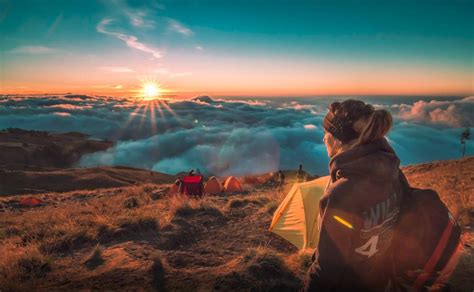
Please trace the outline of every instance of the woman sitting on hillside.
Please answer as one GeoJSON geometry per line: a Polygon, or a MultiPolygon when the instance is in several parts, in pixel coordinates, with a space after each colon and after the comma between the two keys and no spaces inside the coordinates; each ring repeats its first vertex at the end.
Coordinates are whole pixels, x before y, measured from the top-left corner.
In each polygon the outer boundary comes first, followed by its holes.
{"type": "Polygon", "coordinates": [[[391,266],[389,251],[394,225],[399,212],[402,190],[399,178],[400,172],[399,168],[400,160],[384,137],[392,127],[392,118],[390,113],[383,109],[375,110],[373,106],[357,100],[332,103],[323,123],[325,131],[324,141],[330,158],[329,167],[331,180],[320,202],[320,237],[318,246],[313,256],[313,262],[308,273],[306,284],[306,291],[383,291],[390,286],[391,266]]]}

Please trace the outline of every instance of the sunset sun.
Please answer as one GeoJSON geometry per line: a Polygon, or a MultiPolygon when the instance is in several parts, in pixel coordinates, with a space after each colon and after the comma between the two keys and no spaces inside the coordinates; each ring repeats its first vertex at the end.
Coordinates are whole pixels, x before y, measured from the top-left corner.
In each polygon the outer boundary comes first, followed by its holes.
{"type": "Polygon", "coordinates": [[[151,82],[149,83],[145,83],[142,90],[143,92],[143,96],[145,100],[153,100],[159,98],[160,94],[160,89],[158,84],[151,82]]]}

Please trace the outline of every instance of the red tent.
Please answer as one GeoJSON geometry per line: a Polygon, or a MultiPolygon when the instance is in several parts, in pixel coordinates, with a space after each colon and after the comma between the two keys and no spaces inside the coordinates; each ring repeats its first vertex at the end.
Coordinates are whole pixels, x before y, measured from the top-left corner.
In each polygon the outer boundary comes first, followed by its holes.
{"type": "Polygon", "coordinates": [[[201,176],[185,176],[183,180],[183,193],[189,196],[197,196],[201,197],[203,194],[203,177],[201,176]]]}
{"type": "Polygon", "coordinates": [[[41,200],[34,198],[28,197],[30,198],[24,198],[20,200],[20,204],[24,206],[33,207],[40,205],[42,203],[41,200]]]}

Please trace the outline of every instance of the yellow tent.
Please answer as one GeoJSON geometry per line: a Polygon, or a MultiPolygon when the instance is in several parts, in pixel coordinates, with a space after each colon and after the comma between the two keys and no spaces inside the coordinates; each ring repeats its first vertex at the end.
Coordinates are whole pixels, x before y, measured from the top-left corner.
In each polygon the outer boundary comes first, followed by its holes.
{"type": "Polygon", "coordinates": [[[294,184],[292,188],[274,213],[273,219],[269,230],[272,232],[281,236],[300,249],[313,248],[317,247],[318,237],[318,226],[319,202],[329,181],[330,176],[326,176],[307,182],[294,184]]]}

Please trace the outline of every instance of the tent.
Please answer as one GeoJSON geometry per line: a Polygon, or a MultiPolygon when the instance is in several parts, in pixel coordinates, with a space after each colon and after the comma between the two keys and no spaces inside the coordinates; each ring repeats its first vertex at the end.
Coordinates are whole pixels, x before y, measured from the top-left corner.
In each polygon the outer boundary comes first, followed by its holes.
{"type": "Polygon", "coordinates": [[[212,176],[205,185],[204,188],[204,193],[213,195],[218,194],[222,192],[222,188],[220,183],[216,177],[214,176],[212,176]]]}
{"type": "Polygon", "coordinates": [[[198,175],[191,175],[193,176],[188,176],[184,177],[183,182],[183,193],[189,196],[202,196],[203,194],[203,177],[198,175]]]}
{"type": "Polygon", "coordinates": [[[329,181],[330,176],[326,176],[307,182],[294,184],[292,188],[274,213],[273,219],[269,230],[287,240],[301,250],[308,248],[316,248],[318,240],[318,227],[319,201],[329,181]]]}
{"type": "Polygon", "coordinates": [[[41,200],[34,198],[31,197],[27,198],[23,198],[20,200],[20,204],[24,206],[33,207],[40,205],[42,203],[41,200]]]}
{"type": "Polygon", "coordinates": [[[232,176],[228,177],[224,184],[224,190],[227,192],[242,192],[243,190],[241,183],[235,178],[235,177],[232,176]]]}

